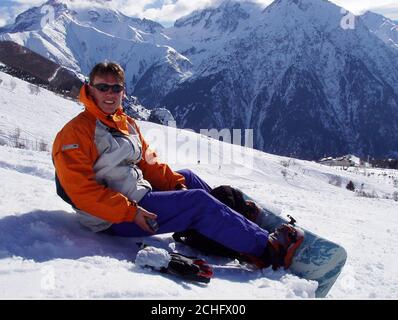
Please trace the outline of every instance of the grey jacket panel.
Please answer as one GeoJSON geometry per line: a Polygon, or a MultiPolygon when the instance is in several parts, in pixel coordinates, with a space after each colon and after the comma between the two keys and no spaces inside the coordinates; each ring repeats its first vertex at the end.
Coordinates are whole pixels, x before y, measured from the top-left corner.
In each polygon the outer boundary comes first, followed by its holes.
{"type": "MultiPolygon", "coordinates": [[[[99,156],[93,168],[95,174],[95,178],[98,183],[103,185],[126,196],[131,201],[139,202],[152,188],[149,182],[144,179],[142,171],[137,165],[142,158],[142,145],[139,136],[134,127],[129,124],[129,136],[124,135],[118,131],[108,127],[97,119],[95,133],[95,143],[99,156]]],[[[95,232],[104,230],[111,226],[110,222],[104,220],[79,210],[75,210],[78,214],[80,222],[95,232]]]]}
{"type": "Polygon", "coordinates": [[[94,216],[91,214],[85,212],[76,208],[74,208],[78,218],[78,221],[84,226],[88,228],[92,231],[94,232],[98,232],[103,231],[109,228],[112,224],[111,222],[102,219],[94,216]]]}

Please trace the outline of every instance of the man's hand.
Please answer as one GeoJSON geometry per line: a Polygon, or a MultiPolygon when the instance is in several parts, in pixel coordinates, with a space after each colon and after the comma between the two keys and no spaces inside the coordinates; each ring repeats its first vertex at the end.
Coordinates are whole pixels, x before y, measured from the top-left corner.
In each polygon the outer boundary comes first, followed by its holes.
{"type": "Polygon", "coordinates": [[[156,220],[157,216],[157,215],[148,211],[141,207],[137,206],[136,216],[134,221],[140,228],[149,233],[154,234],[155,232],[150,226],[145,219],[156,220]]]}

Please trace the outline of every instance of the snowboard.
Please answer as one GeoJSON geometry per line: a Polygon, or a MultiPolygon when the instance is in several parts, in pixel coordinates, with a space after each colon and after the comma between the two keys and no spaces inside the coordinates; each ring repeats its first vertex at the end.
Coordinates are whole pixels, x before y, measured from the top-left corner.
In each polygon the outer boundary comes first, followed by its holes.
{"type": "MultiPolygon", "coordinates": [[[[347,253],[343,247],[316,234],[303,228],[298,223],[296,226],[301,228],[305,233],[305,237],[303,242],[299,249],[295,253],[292,264],[288,270],[293,274],[301,278],[309,280],[313,280],[318,282],[318,287],[315,294],[317,298],[321,298],[325,297],[335,282],[342,270],[347,258],[347,253]]],[[[288,223],[289,221],[285,219],[273,208],[269,207],[260,206],[256,200],[244,193],[245,200],[251,200],[257,203],[261,211],[256,222],[259,226],[271,232],[277,227],[283,223],[288,223]]]]}

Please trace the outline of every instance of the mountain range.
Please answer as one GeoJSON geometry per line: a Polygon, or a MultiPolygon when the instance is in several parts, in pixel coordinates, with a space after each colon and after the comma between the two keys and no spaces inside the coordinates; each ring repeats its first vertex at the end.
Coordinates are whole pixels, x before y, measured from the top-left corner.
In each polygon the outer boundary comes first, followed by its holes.
{"type": "Polygon", "coordinates": [[[106,59],[118,61],[126,70],[126,84],[129,94],[136,96],[148,108],[164,107],[171,111],[179,127],[196,129],[254,129],[254,147],[263,151],[306,159],[315,159],[323,156],[350,153],[360,156],[387,157],[398,156],[398,27],[394,21],[370,12],[358,17],[352,16],[350,23],[345,25],[346,11],[327,0],[276,0],[267,7],[248,2],[224,1],[221,5],[194,12],[177,20],[173,27],[165,28],[158,23],[145,19],[131,18],[96,1],[90,9],[79,7],[69,0],[51,0],[40,7],[34,7],[19,15],[13,24],[0,28],[0,39],[16,42],[78,73],[87,74],[96,62],[106,59]],[[43,6],[52,6],[54,18],[44,25],[45,12],[43,6]]]}

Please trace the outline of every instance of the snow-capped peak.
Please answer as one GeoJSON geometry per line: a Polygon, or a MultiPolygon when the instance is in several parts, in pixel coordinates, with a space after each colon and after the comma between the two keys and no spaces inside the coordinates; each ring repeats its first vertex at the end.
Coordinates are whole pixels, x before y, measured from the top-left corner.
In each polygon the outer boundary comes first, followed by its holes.
{"type": "Polygon", "coordinates": [[[363,15],[360,16],[365,22],[368,27],[370,27],[371,30],[377,28],[381,27],[385,24],[392,29],[396,28],[398,23],[384,16],[370,11],[366,11],[363,15]]]}
{"type": "Polygon", "coordinates": [[[140,29],[145,32],[152,33],[158,32],[159,30],[164,29],[162,25],[156,22],[146,19],[141,19],[127,16],[118,10],[118,9],[108,5],[104,5],[101,1],[100,3],[94,2],[92,6],[77,6],[73,4],[69,6],[70,10],[69,12],[72,18],[80,23],[90,25],[99,29],[111,29],[116,27],[116,31],[120,25],[126,25],[132,28],[140,29]]]}
{"type": "Polygon", "coordinates": [[[313,25],[321,26],[328,29],[335,29],[340,27],[340,23],[344,15],[348,14],[349,12],[343,8],[338,6],[335,4],[326,0],[276,0],[264,9],[263,13],[267,15],[268,17],[271,16],[273,20],[278,20],[283,24],[290,24],[288,25],[298,24],[302,27],[313,25]]]}
{"type": "Polygon", "coordinates": [[[393,48],[398,50],[398,23],[379,14],[369,11],[360,16],[361,20],[365,23],[366,27],[377,36],[387,44],[393,48]]]}
{"type": "Polygon", "coordinates": [[[28,31],[39,30],[43,28],[45,21],[57,19],[57,18],[68,10],[67,6],[63,3],[58,0],[50,0],[42,5],[37,7],[33,7],[23,12],[17,16],[14,23],[6,26],[0,29],[0,33],[8,32],[13,33],[28,31]]]}
{"type": "Polygon", "coordinates": [[[249,19],[254,8],[258,10],[259,5],[251,2],[239,2],[232,0],[226,0],[217,7],[210,7],[202,10],[198,10],[188,15],[177,20],[174,25],[176,28],[200,26],[205,29],[210,29],[222,32],[232,32],[236,30],[240,21],[249,19]]]}
{"type": "Polygon", "coordinates": [[[32,8],[22,13],[16,17],[15,23],[0,29],[0,33],[13,33],[31,31],[38,31],[44,28],[45,25],[54,21],[61,20],[61,17],[71,20],[83,25],[94,27],[100,30],[105,29],[106,33],[112,30],[116,30],[118,35],[123,37],[124,32],[120,33],[120,25],[123,25],[129,29],[139,29],[144,32],[152,34],[164,28],[161,24],[147,19],[141,19],[127,16],[112,6],[111,2],[106,0],[87,0],[77,2],[72,0],[49,0],[40,6],[32,8]]]}

